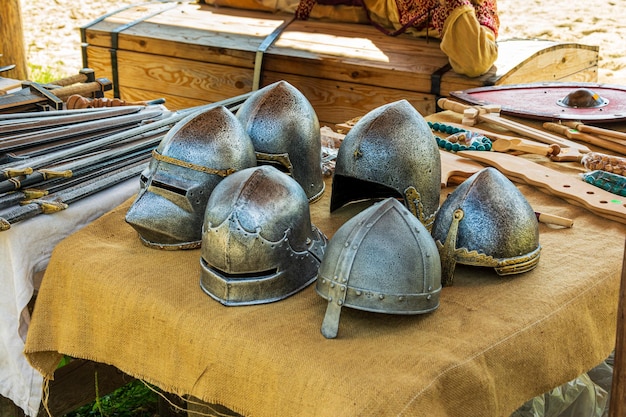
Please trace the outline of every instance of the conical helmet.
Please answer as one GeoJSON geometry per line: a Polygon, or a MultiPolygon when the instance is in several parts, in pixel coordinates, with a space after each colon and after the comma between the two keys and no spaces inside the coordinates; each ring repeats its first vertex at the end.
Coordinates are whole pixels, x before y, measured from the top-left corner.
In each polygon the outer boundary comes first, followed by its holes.
{"type": "Polygon", "coordinates": [[[140,190],[132,205],[126,214],[126,222],[136,229],[143,243],[151,247],[166,249],[183,249],[199,247],[201,242],[201,230],[206,203],[214,187],[227,176],[236,171],[257,165],[251,140],[231,111],[221,106],[203,112],[191,114],[173,126],[153,152],[149,165],[140,176],[140,190]]]}
{"type": "Polygon", "coordinates": [[[488,167],[472,175],[456,188],[441,205],[433,226],[432,235],[439,249],[442,263],[443,285],[451,285],[456,263],[479,266],[493,267],[499,275],[519,274],[536,268],[540,255],[538,222],[534,211],[524,196],[514,184],[495,168],[488,167]]]}
{"type": "Polygon", "coordinates": [[[216,186],[207,204],[202,233],[201,268],[201,288],[210,296],[225,305],[243,305],[267,303],[283,299],[303,289],[314,281],[327,243],[326,236],[311,223],[308,200],[301,186],[290,176],[269,165],[264,165],[240,171],[230,176],[216,186]]]}
{"type": "Polygon", "coordinates": [[[338,151],[333,180],[330,210],[333,211],[350,202],[364,199],[394,197],[403,199],[408,209],[430,230],[439,205],[441,181],[441,162],[437,143],[431,130],[423,116],[406,100],[401,100],[375,108],[358,121],[346,136],[338,151]]]}
{"type": "Polygon", "coordinates": [[[321,156],[321,136],[318,118],[311,104],[301,92],[286,81],[280,81],[257,90],[242,104],[236,114],[251,138],[257,155],[258,165],[269,164],[289,174],[302,186],[310,202],[316,201],[323,193],[325,185],[323,179],[321,156]]]}
{"type": "Polygon", "coordinates": [[[337,336],[341,309],[343,306],[368,311],[395,314],[417,314],[431,312],[439,306],[439,296],[441,288],[441,264],[436,245],[427,229],[404,205],[394,198],[388,198],[370,206],[353,217],[341,226],[329,241],[317,278],[316,289],[319,295],[329,301],[322,326],[322,334],[329,339],[337,336]]]}

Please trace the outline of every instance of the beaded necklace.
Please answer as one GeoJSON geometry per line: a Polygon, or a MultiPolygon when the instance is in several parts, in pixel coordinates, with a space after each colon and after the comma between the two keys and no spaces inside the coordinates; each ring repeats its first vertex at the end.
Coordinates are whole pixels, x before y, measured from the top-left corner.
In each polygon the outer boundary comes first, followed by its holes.
{"type": "Polygon", "coordinates": [[[438,146],[443,149],[453,152],[467,150],[490,151],[492,147],[492,143],[491,140],[483,135],[453,126],[448,125],[438,122],[428,122],[430,128],[434,131],[448,134],[449,136],[444,139],[435,135],[438,146]]]}

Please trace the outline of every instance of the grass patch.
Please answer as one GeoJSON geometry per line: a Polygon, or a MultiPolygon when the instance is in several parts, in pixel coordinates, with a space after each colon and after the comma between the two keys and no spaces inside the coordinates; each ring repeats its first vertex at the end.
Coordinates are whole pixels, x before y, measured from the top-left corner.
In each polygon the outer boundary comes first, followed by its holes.
{"type": "Polygon", "coordinates": [[[51,67],[44,67],[40,65],[28,64],[28,71],[30,80],[35,82],[44,84],[52,82],[68,76],[59,70],[51,67]]]}
{"type": "Polygon", "coordinates": [[[158,413],[158,395],[141,381],[136,380],[119,388],[110,394],[96,399],[93,403],[85,405],[70,413],[66,414],[66,417],[90,417],[94,416],[101,417],[151,417],[158,413]]]}

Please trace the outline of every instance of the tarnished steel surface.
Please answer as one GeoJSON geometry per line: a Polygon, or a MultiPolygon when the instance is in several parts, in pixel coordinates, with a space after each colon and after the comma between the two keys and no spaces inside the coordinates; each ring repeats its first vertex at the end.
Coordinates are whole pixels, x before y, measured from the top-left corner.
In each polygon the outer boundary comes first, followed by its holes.
{"type": "Polygon", "coordinates": [[[451,285],[456,263],[479,266],[493,267],[499,275],[507,275],[525,272],[536,267],[540,257],[539,229],[535,212],[524,196],[510,180],[494,168],[488,167],[471,176],[456,188],[441,205],[433,226],[432,233],[440,252],[444,285],[451,285]]]}
{"type": "Polygon", "coordinates": [[[439,205],[441,177],[441,161],[437,143],[431,130],[423,116],[406,100],[401,100],[373,109],[357,122],[347,135],[338,151],[333,182],[330,209],[333,211],[350,202],[364,199],[392,197],[403,198],[407,208],[430,230],[439,205]]]}
{"type": "Polygon", "coordinates": [[[204,211],[209,197],[213,189],[227,174],[257,165],[252,142],[233,113],[222,105],[202,112],[191,114],[174,125],[157,147],[148,167],[141,175],[139,193],[126,215],[126,221],[137,230],[143,243],[152,247],[164,249],[186,249],[200,246],[204,211]]]}
{"type": "Polygon", "coordinates": [[[271,166],[263,165],[238,172],[226,178],[216,186],[207,204],[202,233],[201,277],[200,286],[206,293],[224,305],[243,305],[269,303],[283,299],[303,289],[314,281],[325,249],[327,240],[324,234],[311,223],[308,199],[303,189],[292,177],[271,166]]]}
{"type": "Polygon", "coordinates": [[[325,186],[323,179],[321,157],[321,141],[319,121],[311,104],[301,92],[286,81],[279,81],[254,92],[241,106],[236,114],[251,138],[257,155],[258,164],[271,164],[288,173],[302,186],[310,202],[315,201],[321,197],[325,186]]]}
{"type": "Polygon", "coordinates": [[[318,294],[329,301],[321,330],[324,337],[333,338],[337,336],[341,307],[346,307],[375,312],[397,314],[417,314],[431,312],[439,306],[439,296],[441,288],[441,271],[440,258],[435,243],[427,229],[404,205],[394,198],[388,198],[365,209],[342,225],[330,240],[319,271],[316,286],[318,294]]]}

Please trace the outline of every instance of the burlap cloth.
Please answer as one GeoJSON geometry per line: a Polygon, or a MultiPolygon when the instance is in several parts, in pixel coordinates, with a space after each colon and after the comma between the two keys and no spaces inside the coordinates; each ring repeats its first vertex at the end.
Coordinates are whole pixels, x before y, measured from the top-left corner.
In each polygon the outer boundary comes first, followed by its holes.
{"type": "MultiPolygon", "coordinates": [[[[131,200],[61,242],[54,250],[39,293],[25,348],[28,360],[47,377],[52,377],[62,354],[107,363],[170,392],[220,404],[247,416],[507,416],[525,401],[577,377],[605,359],[614,347],[617,300],[626,228],[523,184],[520,188],[535,210],[576,219],[573,229],[540,226],[542,253],[538,267],[531,272],[506,278],[498,277],[492,269],[457,266],[454,286],[443,288],[439,310],[426,315],[398,316],[343,309],[337,339],[327,340],[319,333],[327,302],[317,295],[313,285],[283,301],[259,306],[224,307],[200,290],[200,250],[164,251],[143,247],[135,231],[123,221],[131,200]]],[[[330,182],[323,199],[311,205],[313,222],[331,238],[335,230],[360,208],[356,205],[329,215],[330,182]]],[[[443,189],[444,198],[452,189],[443,189]]]]}

